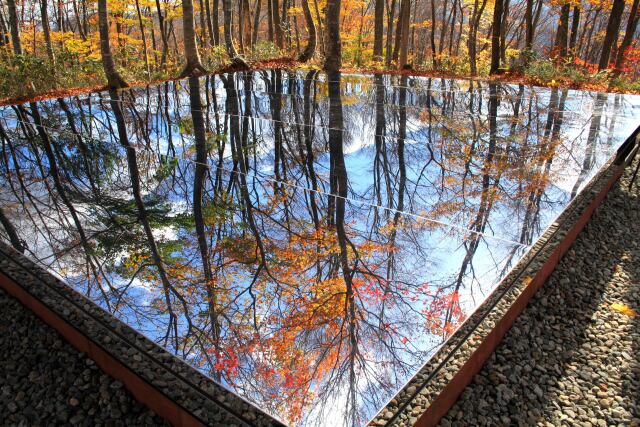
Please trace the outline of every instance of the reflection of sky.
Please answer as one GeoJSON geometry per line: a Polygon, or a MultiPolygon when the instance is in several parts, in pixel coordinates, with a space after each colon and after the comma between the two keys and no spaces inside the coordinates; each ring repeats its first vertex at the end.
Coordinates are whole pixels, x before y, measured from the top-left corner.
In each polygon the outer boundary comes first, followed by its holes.
{"type": "MultiPolygon", "coordinates": [[[[553,107],[552,90],[497,84],[498,104],[493,133],[488,115],[490,98],[488,84],[418,78],[344,76],[341,87],[345,127],[343,139],[349,187],[345,216],[347,234],[352,244],[350,259],[358,285],[357,347],[364,357],[355,369],[355,423],[364,424],[415,374],[459,322],[471,313],[569,202],[574,191],[583,187],[632,131],[640,113],[639,97],[600,94],[567,91],[563,108],[553,107]],[[400,169],[399,145],[403,145],[406,180],[403,211],[397,213],[400,169]],[[398,141],[402,90],[406,96],[406,140],[398,141]],[[385,121],[384,136],[376,134],[376,103],[380,103],[385,121]],[[559,128],[556,141],[544,135],[549,116],[559,128]],[[442,327],[453,306],[462,311],[445,332],[442,327]],[[487,159],[491,144],[495,150],[493,162],[487,159]],[[459,303],[450,298],[456,289],[459,303]],[[385,145],[376,153],[376,143],[385,145]]],[[[313,105],[304,96],[302,74],[282,75],[283,94],[274,94],[273,73],[254,73],[251,87],[236,92],[243,110],[247,95],[252,100],[251,112],[241,111],[240,122],[247,118],[251,159],[246,182],[260,237],[268,249],[265,271],[261,271],[255,290],[250,286],[257,269],[255,262],[240,262],[229,255],[252,239],[236,180],[232,180],[233,161],[228,137],[222,163],[222,187],[231,189],[231,203],[212,214],[218,221],[205,226],[209,248],[227,254],[216,260],[216,284],[227,296],[221,329],[223,352],[236,347],[244,350],[236,374],[223,373],[207,356],[212,348],[202,263],[192,219],[195,158],[190,105],[186,82],[121,92],[128,137],[137,150],[143,196],[151,213],[154,239],[158,242],[173,285],[184,293],[196,331],[189,332],[186,316],[179,314],[178,343],[163,339],[169,325],[159,281],[151,266],[133,278],[135,256],[145,252],[146,239],[133,213],[121,206],[132,205],[125,150],[117,143],[114,117],[106,94],[69,99],[65,103],[82,139],[94,152],[102,200],[93,199],[75,137],[70,131],[67,115],[54,100],[38,103],[47,130],[58,147],[67,190],[79,199],[76,207],[96,252],[88,255],[100,266],[103,290],[106,279],[123,294],[120,300],[112,293],[102,296],[74,231],[70,215],[47,176],[29,168],[42,153],[33,153],[33,145],[23,143],[20,126],[32,118],[17,118],[18,108],[0,108],[0,124],[12,135],[21,167],[34,199],[19,201],[3,184],[0,199],[32,253],[77,288],[123,320],[273,415],[288,419],[287,386],[270,384],[257,373],[274,360],[276,338],[289,326],[282,322],[300,312],[297,302],[321,292],[327,278],[341,278],[335,256],[324,252],[290,278],[291,263],[305,256],[308,244],[292,245],[292,238],[312,235],[314,231],[309,202],[313,194],[322,220],[328,219],[330,155],[327,148],[329,104],[325,75],[312,88],[313,105]],[[275,194],[275,131],[281,128],[282,164],[286,165],[285,198],[275,194]],[[305,131],[312,131],[313,165],[320,184],[311,192],[303,139],[305,131]],[[115,212],[131,224],[118,228],[107,220],[115,212]],[[272,121],[276,97],[282,102],[281,122],[272,121]],[[258,345],[249,337],[254,321],[259,324],[258,345]],[[304,103],[312,109],[311,122],[304,123],[304,103]],[[258,302],[253,311],[249,288],[258,302]],[[287,289],[295,289],[295,297],[285,297],[287,289]],[[285,260],[286,249],[294,253],[292,260],[285,260]]],[[[348,359],[341,353],[338,366],[312,377],[299,424],[335,425],[345,418],[350,380],[337,376],[348,359]]],[[[212,133],[218,119],[222,133],[230,134],[225,106],[227,91],[216,77],[204,93],[205,79],[201,79],[203,114],[212,133]]],[[[287,352],[312,354],[326,339],[324,327],[313,327],[288,342],[287,352]]],[[[16,171],[15,161],[2,159],[2,181],[8,183],[7,170],[16,171]]],[[[210,204],[214,193],[211,179],[206,179],[204,200],[210,204]]],[[[215,148],[207,160],[212,175],[218,165],[215,148]]],[[[322,358],[318,356],[296,372],[301,375],[322,358]]],[[[244,82],[238,78],[235,87],[244,89],[244,82]]]]}

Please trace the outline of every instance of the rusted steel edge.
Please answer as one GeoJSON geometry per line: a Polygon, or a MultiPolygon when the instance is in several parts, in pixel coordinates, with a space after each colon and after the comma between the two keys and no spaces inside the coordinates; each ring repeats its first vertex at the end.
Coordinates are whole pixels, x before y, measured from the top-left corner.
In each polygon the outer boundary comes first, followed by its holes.
{"type": "MultiPolygon", "coordinates": [[[[628,163],[624,160],[620,162],[616,161],[610,166],[615,169],[612,175],[582,213],[540,268],[530,282],[468,359],[414,424],[414,427],[429,427],[436,426],[454,404],[470,382],[495,350],[516,319],[522,312],[530,300],[546,281],[562,258],[569,249],[579,234],[589,221],[596,209],[602,202],[612,187],[619,179],[628,163]]],[[[634,149],[633,145],[625,154],[629,155],[634,149]]],[[[638,131],[636,130],[630,139],[634,139],[638,131]]],[[[633,154],[638,151],[637,145],[633,154]]]]}
{"type": "Polygon", "coordinates": [[[85,353],[106,373],[121,382],[130,393],[141,403],[145,405],[174,426],[179,427],[197,427],[205,425],[184,408],[156,388],[86,335],[65,320],[17,283],[10,277],[0,270],[0,287],[15,298],[44,322],[58,332],[64,339],[78,350],[85,353]]]}

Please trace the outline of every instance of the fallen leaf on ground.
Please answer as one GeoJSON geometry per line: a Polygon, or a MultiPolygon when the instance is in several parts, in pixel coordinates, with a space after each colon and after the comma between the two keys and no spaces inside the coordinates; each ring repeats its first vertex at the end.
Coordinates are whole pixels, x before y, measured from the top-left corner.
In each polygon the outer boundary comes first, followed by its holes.
{"type": "Polygon", "coordinates": [[[614,310],[620,313],[630,317],[634,317],[638,315],[638,313],[630,307],[628,305],[619,303],[615,303],[610,307],[614,310]]]}

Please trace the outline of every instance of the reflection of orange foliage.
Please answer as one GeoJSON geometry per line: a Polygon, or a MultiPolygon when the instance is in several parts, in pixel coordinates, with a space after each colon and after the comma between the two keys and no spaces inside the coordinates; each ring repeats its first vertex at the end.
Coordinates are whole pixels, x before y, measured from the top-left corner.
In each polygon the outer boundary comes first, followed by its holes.
{"type": "Polygon", "coordinates": [[[425,307],[421,312],[425,315],[427,329],[434,335],[446,335],[451,334],[464,319],[465,315],[460,306],[459,301],[459,294],[456,290],[445,294],[443,289],[439,288],[429,302],[425,302],[425,307]]]}
{"type": "MultiPolygon", "coordinates": [[[[278,310],[263,319],[263,324],[275,327],[269,334],[254,338],[244,345],[255,355],[255,369],[271,403],[288,416],[292,424],[301,418],[304,409],[314,395],[314,391],[330,371],[346,357],[350,348],[344,329],[344,323],[347,319],[347,286],[340,270],[323,263],[336,263],[340,251],[335,230],[330,227],[315,229],[304,223],[302,232],[292,233],[283,241],[268,240],[264,242],[269,255],[269,274],[261,275],[255,287],[271,292],[270,282],[275,278],[282,284],[277,290],[278,310]]],[[[381,299],[382,289],[361,275],[352,279],[354,291],[358,297],[366,297],[372,304],[381,299]]],[[[368,241],[355,244],[359,259],[368,258],[383,250],[383,246],[368,241]]],[[[355,262],[356,253],[350,249],[349,258],[351,263],[355,262]]],[[[356,319],[365,317],[356,305],[356,319]]]]}
{"type": "Polygon", "coordinates": [[[218,352],[213,348],[206,350],[210,353],[214,353],[217,361],[214,367],[217,371],[222,371],[226,377],[231,379],[236,376],[239,363],[238,357],[232,346],[227,346],[222,352],[218,352]]]}

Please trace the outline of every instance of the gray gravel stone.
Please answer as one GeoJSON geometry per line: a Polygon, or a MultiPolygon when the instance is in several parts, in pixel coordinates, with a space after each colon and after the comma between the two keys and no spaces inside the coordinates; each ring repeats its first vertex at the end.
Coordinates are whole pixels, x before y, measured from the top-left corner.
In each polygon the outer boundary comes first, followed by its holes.
{"type": "Polygon", "coordinates": [[[68,344],[53,330],[13,298],[0,289],[0,378],[0,426],[52,426],[57,425],[120,426],[154,426],[166,424],[163,420],[133,398],[120,383],[103,374],[92,361],[68,344]],[[127,407],[127,413],[121,410],[123,405],[127,407]]]}
{"type": "Polygon", "coordinates": [[[616,184],[545,285],[534,297],[492,356],[441,422],[440,426],[527,425],[552,426],[563,425],[608,426],[613,425],[640,426],[640,359],[637,355],[640,348],[640,317],[621,313],[614,304],[622,304],[638,313],[640,309],[640,181],[629,191],[627,186],[631,168],[627,168],[620,183],[616,184]]]}

